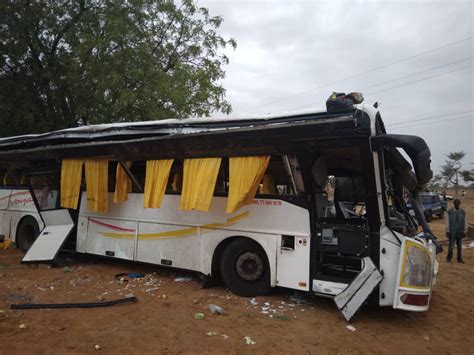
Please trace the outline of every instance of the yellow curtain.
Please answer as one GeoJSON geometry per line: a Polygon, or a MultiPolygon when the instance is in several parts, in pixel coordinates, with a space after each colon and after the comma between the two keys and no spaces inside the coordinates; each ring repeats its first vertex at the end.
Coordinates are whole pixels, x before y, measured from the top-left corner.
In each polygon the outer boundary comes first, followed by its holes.
{"type": "Polygon", "coordinates": [[[152,160],[146,162],[146,174],[144,194],[144,208],[159,208],[163,200],[169,176],[173,160],[174,159],[169,159],[167,160],[152,160]]]}
{"type": "Polygon", "coordinates": [[[86,191],[87,193],[87,205],[89,209],[98,212],[108,212],[108,160],[100,159],[85,160],[86,191]]]}
{"type": "Polygon", "coordinates": [[[267,156],[259,156],[255,157],[239,157],[229,158],[229,192],[226,213],[232,213],[236,211],[244,205],[251,203],[256,193],[271,158],[267,156]]]}
{"type": "MultiPolygon", "coordinates": [[[[116,203],[123,202],[127,201],[128,197],[128,193],[132,191],[132,182],[130,178],[125,171],[125,170],[120,163],[117,163],[116,176],[115,190],[113,198],[113,202],[116,203]]],[[[128,161],[124,163],[130,168],[132,166],[132,162],[128,161]]]]}
{"type": "Polygon", "coordinates": [[[61,166],[61,180],[60,184],[61,186],[61,201],[60,205],[64,208],[76,209],[77,208],[80,191],[82,176],[82,171],[83,159],[63,159],[61,166]]]}
{"type": "Polygon", "coordinates": [[[180,209],[185,210],[195,210],[208,211],[210,207],[217,179],[219,169],[221,162],[221,158],[201,158],[199,159],[186,159],[184,162],[184,172],[182,193],[180,203],[180,209]]]}

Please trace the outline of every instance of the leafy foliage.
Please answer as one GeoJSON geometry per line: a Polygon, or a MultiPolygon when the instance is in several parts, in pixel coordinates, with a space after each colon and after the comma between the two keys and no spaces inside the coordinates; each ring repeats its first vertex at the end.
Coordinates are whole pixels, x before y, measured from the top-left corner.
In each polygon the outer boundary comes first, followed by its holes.
{"type": "Polygon", "coordinates": [[[236,41],[223,39],[216,31],[224,20],[220,17],[211,17],[207,9],[197,7],[193,2],[186,0],[178,5],[170,1],[144,0],[117,1],[113,0],[26,1],[6,0],[0,3],[0,48],[2,55],[0,59],[0,136],[47,131],[87,124],[110,122],[150,120],[174,117],[205,116],[216,110],[229,113],[232,107],[225,99],[225,90],[220,83],[225,74],[222,68],[229,60],[223,53],[226,47],[236,48],[236,41]]]}
{"type": "Polygon", "coordinates": [[[474,182],[474,170],[462,170],[464,171],[460,171],[460,173],[464,181],[469,182],[474,182]]]}
{"type": "Polygon", "coordinates": [[[452,152],[448,154],[448,158],[443,166],[441,166],[441,175],[446,182],[446,183],[450,183],[454,185],[457,196],[457,192],[459,183],[459,173],[462,166],[461,161],[464,157],[466,153],[462,151],[459,152],[452,152]]]}

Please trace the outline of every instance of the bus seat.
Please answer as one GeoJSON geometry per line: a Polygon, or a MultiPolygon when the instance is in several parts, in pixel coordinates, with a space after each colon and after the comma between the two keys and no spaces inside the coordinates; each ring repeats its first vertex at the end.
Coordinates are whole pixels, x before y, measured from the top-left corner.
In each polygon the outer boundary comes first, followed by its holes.
{"type": "Polygon", "coordinates": [[[263,176],[262,185],[263,185],[262,189],[262,193],[265,194],[278,194],[278,191],[276,185],[275,180],[273,176],[268,174],[266,174],[263,176]]]}
{"type": "Polygon", "coordinates": [[[336,209],[336,213],[338,217],[342,217],[347,220],[349,217],[345,210],[345,206],[348,202],[350,205],[354,205],[360,202],[365,202],[365,190],[364,181],[361,176],[354,176],[350,177],[337,177],[334,192],[334,204],[336,209]]]}

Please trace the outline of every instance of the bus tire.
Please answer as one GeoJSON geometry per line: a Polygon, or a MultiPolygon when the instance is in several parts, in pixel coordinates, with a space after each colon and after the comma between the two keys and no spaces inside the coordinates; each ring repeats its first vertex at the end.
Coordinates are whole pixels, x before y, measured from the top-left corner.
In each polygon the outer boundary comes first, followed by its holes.
{"type": "Polygon", "coordinates": [[[271,289],[270,280],[270,272],[269,263],[265,252],[259,244],[247,238],[237,238],[229,243],[223,252],[220,261],[220,268],[223,281],[232,293],[245,297],[252,297],[265,295],[269,293],[271,289]]]}
{"type": "Polygon", "coordinates": [[[25,254],[30,248],[38,236],[40,231],[39,232],[39,227],[37,222],[35,218],[31,216],[25,216],[21,221],[19,225],[17,230],[16,241],[19,248],[25,254]]]}

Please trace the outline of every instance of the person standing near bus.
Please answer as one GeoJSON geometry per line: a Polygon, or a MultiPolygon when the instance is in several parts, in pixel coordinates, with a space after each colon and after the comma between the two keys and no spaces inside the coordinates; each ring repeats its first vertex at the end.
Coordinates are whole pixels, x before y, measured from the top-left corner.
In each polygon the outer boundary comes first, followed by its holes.
{"type": "Polygon", "coordinates": [[[448,251],[447,260],[449,263],[451,260],[453,255],[454,245],[457,244],[457,261],[460,263],[464,263],[462,256],[462,239],[465,235],[467,231],[467,222],[465,210],[460,208],[461,201],[458,199],[453,200],[454,208],[449,209],[448,211],[446,223],[446,232],[449,239],[449,247],[448,251]]]}

